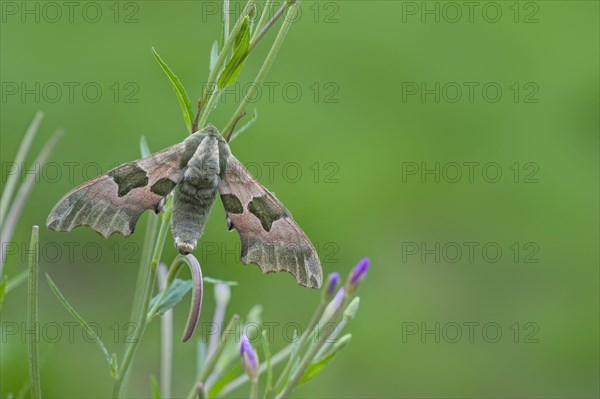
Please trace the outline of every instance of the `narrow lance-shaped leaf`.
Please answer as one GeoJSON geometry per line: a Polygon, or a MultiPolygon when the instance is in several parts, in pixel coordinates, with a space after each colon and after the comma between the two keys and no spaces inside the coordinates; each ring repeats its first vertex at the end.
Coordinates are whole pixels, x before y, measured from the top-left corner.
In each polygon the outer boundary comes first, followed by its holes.
{"type": "Polygon", "coordinates": [[[48,274],[45,274],[49,285],[52,290],[62,304],[67,310],[79,323],[99,346],[104,354],[106,360],[109,364],[113,375],[117,375],[117,368],[115,359],[109,352],[107,348],[103,342],[93,329],[89,325],[75,310],[70,304],[60,291],[48,274]]]}
{"type": "Polygon", "coordinates": [[[247,56],[250,43],[250,33],[249,18],[246,16],[238,33],[235,39],[234,48],[234,54],[218,79],[217,84],[219,88],[224,88],[234,83],[239,75],[244,65],[245,60],[247,56]]]}
{"type": "Polygon", "coordinates": [[[216,64],[219,54],[219,45],[217,40],[215,40],[211,49],[210,60],[210,71],[212,71],[216,64]]]}
{"type": "Polygon", "coordinates": [[[171,285],[167,287],[166,293],[160,292],[150,301],[150,307],[153,308],[157,305],[155,314],[162,315],[181,301],[187,292],[192,289],[193,284],[191,280],[187,280],[175,279],[171,285]],[[156,301],[160,301],[158,306],[156,301]]]}
{"type": "Polygon", "coordinates": [[[153,399],[161,399],[161,397],[158,382],[155,376],[153,376],[155,375],[151,376],[151,385],[152,395],[153,399]]]}
{"type": "Polygon", "coordinates": [[[152,49],[155,57],[157,61],[163,70],[166,74],[173,86],[179,101],[186,125],[189,131],[191,132],[194,118],[189,98],[185,90],[178,77],[174,74],[166,63],[162,59],[153,47],[152,49]]]}
{"type": "Polygon", "coordinates": [[[346,334],[334,345],[330,352],[326,354],[323,358],[317,359],[311,363],[298,382],[298,385],[304,384],[312,379],[319,374],[338,352],[339,352],[350,342],[351,338],[351,334],[346,334]]]}

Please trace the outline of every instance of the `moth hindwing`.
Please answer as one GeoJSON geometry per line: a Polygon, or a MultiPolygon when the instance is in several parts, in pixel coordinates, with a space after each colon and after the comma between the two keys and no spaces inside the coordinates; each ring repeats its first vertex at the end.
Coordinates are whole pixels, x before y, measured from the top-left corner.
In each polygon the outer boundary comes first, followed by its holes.
{"type": "Polygon", "coordinates": [[[174,190],[172,230],[177,248],[183,255],[195,250],[197,241],[201,236],[209,213],[218,190],[232,227],[238,231],[242,244],[241,263],[256,263],[263,272],[285,271],[293,274],[299,284],[309,287],[320,287],[322,279],[321,266],[316,252],[310,241],[280,201],[254,179],[238,160],[231,153],[228,145],[214,126],[209,126],[193,134],[184,141],[140,160],[124,164],[102,175],[79,186],[64,196],[52,210],[47,220],[48,228],[58,231],[69,231],[78,226],[88,226],[106,238],[117,231],[126,236],[133,233],[136,224],[142,212],[150,209],[158,213],[162,200],[174,190]]]}
{"type": "Polygon", "coordinates": [[[258,264],[262,272],[267,273],[278,271],[285,271],[291,273],[301,285],[313,288],[320,287],[322,280],[322,272],[320,262],[316,250],[308,238],[292,217],[290,213],[279,200],[259,183],[232,154],[228,159],[225,176],[219,189],[222,201],[228,217],[229,227],[237,230],[240,236],[242,244],[241,262],[245,264],[252,263],[258,264]]]}

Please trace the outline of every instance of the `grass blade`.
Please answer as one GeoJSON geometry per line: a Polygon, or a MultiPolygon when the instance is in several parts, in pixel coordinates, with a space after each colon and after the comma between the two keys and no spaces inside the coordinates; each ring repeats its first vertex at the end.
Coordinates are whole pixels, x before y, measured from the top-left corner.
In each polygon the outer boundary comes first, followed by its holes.
{"type": "MultiPolygon", "coordinates": [[[[2,226],[1,238],[4,243],[10,242],[14,229],[19,218],[30,195],[34,185],[38,178],[40,173],[58,141],[59,141],[63,134],[63,130],[57,130],[48,140],[34,161],[34,165],[38,165],[34,174],[28,173],[26,180],[21,186],[14,200],[9,213],[5,222],[2,226]]],[[[5,259],[4,255],[0,261],[0,275],[2,274],[2,270],[5,259]]]]}
{"type": "Polygon", "coordinates": [[[45,274],[49,285],[52,290],[62,304],[67,310],[79,323],[87,332],[98,344],[102,351],[104,355],[106,360],[111,367],[112,374],[116,376],[117,370],[116,362],[113,356],[112,357],[105,345],[100,338],[84,319],[79,315],[62,294],[58,288],[48,274],[45,274]]]}
{"type": "Polygon", "coordinates": [[[180,104],[181,109],[183,114],[186,125],[189,131],[191,132],[194,118],[189,98],[184,88],[179,79],[171,70],[156,51],[153,47],[152,50],[157,61],[163,70],[166,74],[173,86],[180,104]]]}
{"type": "MultiPolygon", "coordinates": [[[[22,140],[13,163],[19,168],[22,167],[24,161],[27,155],[32,142],[38,130],[44,115],[42,112],[37,112],[27,130],[22,140]]],[[[4,226],[4,219],[16,185],[19,173],[15,173],[8,176],[0,201],[0,226],[4,226]]]]}
{"type": "Polygon", "coordinates": [[[41,390],[39,361],[38,344],[39,340],[38,321],[38,284],[39,226],[33,226],[31,236],[29,257],[28,261],[29,273],[28,306],[28,360],[31,398],[41,398],[41,390]]]}
{"type": "Polygon", "coordinates": [[[23,270],[22,272],[11,278],[7,278],[6,276],[0,280],[0,315],[1,313],[2,305],[4,298],[8,292],[13,290],[23,284],[27,279],[29,272],[28,270],[23,270]]]}

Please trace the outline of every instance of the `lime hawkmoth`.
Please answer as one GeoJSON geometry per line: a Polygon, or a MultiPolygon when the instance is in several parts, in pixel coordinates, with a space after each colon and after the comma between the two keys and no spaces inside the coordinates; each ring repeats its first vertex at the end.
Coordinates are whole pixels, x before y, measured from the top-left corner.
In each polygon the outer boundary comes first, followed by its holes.
{"type": "Polygon", "coordinates": [[[284,206],[275,196],[262,186],[232,154],[229,145],[214,126],[210,125],[191,135],[182,142],[139,160],[123,164],[96,178],[82,184],[65,195],[52,210],[47,220],[47,228],[57,231],[69,231],[78,226],[88,226],[106,238],[115,232],[128,236],[133,233],[140,215],[147,209],[159,213],[169,194],[173,191],[172,231],[177,249],[182,254],[190,254],[194,249],[201,235],[218,191],[226,212],[228,228],[237,230],[242,243],[241,262],[245,264],[253,263],[258,265],[263,273],[286,271],[293,275],[299,284],[313,288],[320,287],[322,280],[322,270],[315,248],[284,206]]]}

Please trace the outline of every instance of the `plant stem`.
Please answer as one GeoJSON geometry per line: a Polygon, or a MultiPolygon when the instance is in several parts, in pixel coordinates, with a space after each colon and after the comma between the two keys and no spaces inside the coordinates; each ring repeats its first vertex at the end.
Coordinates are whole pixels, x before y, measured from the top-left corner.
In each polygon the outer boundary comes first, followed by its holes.
{"type": "Polygon", "coordinates": [[[224,24],[224,42],[226,42],[229,38],[229,0],[224,0],[223,8],[224,24]]]}
{"type": "Polygon", "coordinates": [[[147,277],[147,269],[145,266],[150,264],[152,255],[152,250],[156,235],[159,218],[155,214],[150,214],[145,234],[142,254],[136,282],[136,286],[130,318],[131,322],[135,323],[141,308],[144,295],[145,284],[147,277]]]}
{"type": "MultiPolygon", "coordinates": [[[[224,335],[215,349],[213,353],[210,354],[204,366],[201,371],[195,386],[193,387],[188,396],[188,399],[193,399],[196,392],[196,387],[199,383],[204,387],[207,379],[215,366],[219,358],[225,347],[227,340],[228,335],[224,335]]],[[[224,333],[228,331],[237,323],[239,319],[239,315],[234,315],[230,321],[224,332],[224,333]]]]}
{"type": "Polygon", "coordinates": [[[38,340],[38,273],[39,239],[39,226],[33,226],[31,236],[29,252],[29,278],[28,301],[28,349],[30,388],[31,398],[41,398],[40,369],[39,365],[38,340]]]}
{"type": "MultiPolygon", "coordinates": [[[[291,5],[290,4],[288,11],[275,40],[263,64],[246,95],[236,110],[227,124],[223,129],[222,132],[228,132],[233,125],[238,115],[242,113],[250,100],[255,96],[258,87],[262,85],[276,57],[290,28],[292,23],[296,17],[299,5],[299,1],[291,5]]],[[[269,28],[266,25],[262,30],[269,28]]]]}
{"type": "Polygon", "coordinates": [[[319,327],[316,324],[319,320],[327,304],[321,301],[310,320],[307,328],[299,339],[298,348],[294,356],[290,356],[290,357],[275,386],[276,388],[276,392],[282,389],[282,385],[283,385],[297,356],[303,351],[309,336],[312,336],[313,331],[319,327]]]}
{"type": "MultiPolygon", "coordinates": [[[[162,398],[171,398],[171,393],[172,359],[173,357],[173,312],[171,308],[161,316],[161,346],[160,389],[162,398]]],[[[165,265],[161,264],[158,269],[158,275],[159,289],[166,290],[167,284],[167,276],[168,272],[165,265]]]]}
{"type": "Polygon", "coordinates": [[[117,398],[122,396],[122,384],[136,351],[146,327],[146,318],[150,300],[152,296],[153,287],[158,263],[161,257],[172,213],[172,198],[170,198],[165,205],[161,218],[161,224],[154,248],[152,260],[146,267],[146,280],[144,283],[142,306],[137,318],[137,327],[131,343],[127,348],[114,384],[113,391],[113,397],[117,398]]]}
{"type": "Polygon", "coordinates": [[[253,1],[249,1],[242,12],[231,31],[228,40],[224,41],[223,47],[212,70],[210,72],[202,97],[202,102],[203,106],[201,114],[199,118],[198,127],[202,128],[206,123],[211,107],[208,106],[210,100],[217,87],[216,83],[219,74],[233,46],[236,37],[242,25],[244,18],[248,13],[251,7],[254,3],[253,1]]]}
{"type": "MultiPolygon", "coordinates": [[[[217,326],[220,328],[223,322],[226,310],[227,304],[217,300],[216,303],[212,323],[213,326],[217,326]]],[[[220,338],[218,334],[214,333],[209,338],[209,343],[207,352],[209,357],[210,357],[217,347],[219,343],[220,338]]],[[[216,285],[214,286],[215,290],[216,290],[216,285]]]]}
{"type": "MultiPolygon", "coordinates": [[[[221,394],[225,395],[236,389],[240,386],[249,381],[249,377],[244,373],[232,381],[228,384],[221,390],[221,394]]],[[[288,357],[292,349],[293,345],[290,344],[277,353],[271,357],[271,367],[273,367],[280,363],[286,358],[288,357]]],[[[266,371],[268,365],[265,363],[260,364],[258,373],[259,375],[266,371]]]]}
{"type": "MultiPolygon", "coordinates": [[[[286,9],[290,6],[286,0],[284,3],[277,11],[274,15],[259,32],[257,28],[256,33],[252,39],[249,47],[249,51],[255,48],[260,41],[283,14],[286,9]]],[[[261,18],[262,20],[262,15],[261,18]]]]}
{"type": "MultiPolygon", "coordinates": [[[[317,343],[311,346],[311,348],[303,359],[299,366],[295,371],[283,390],[275,399],[282,399],[288,396],[292,390],[304,373],[320,349],[325,340],[329,335],[327,334],[321,334],[318,339],[317,343]]],[[[312,335],[317,333],[318,329],[316,329],[312,335]]]]}
{"type": "Polygon", "coordinates": [[[257,399],[258,397],[258,378],[251,380],[250,389],[249,399],[257,399]]]}
{"type": "Polygon", "coordinates": [[[265,3],[263,11],[258,22],[254,28],[254,33],[252,37],[251,43],[254,41],[258,33],[260,32],[266,21],[269,13],[274,2],[274,0],[266,0],[265,3]]]}

